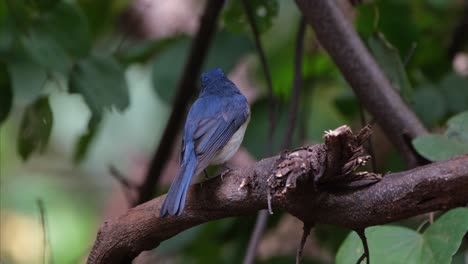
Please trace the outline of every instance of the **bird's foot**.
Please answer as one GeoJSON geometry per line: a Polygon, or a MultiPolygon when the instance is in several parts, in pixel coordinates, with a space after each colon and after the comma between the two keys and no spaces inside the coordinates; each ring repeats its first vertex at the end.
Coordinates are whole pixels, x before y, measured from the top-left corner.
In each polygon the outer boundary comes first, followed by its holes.
{"type": "Polygon", "coordinates": [[[223,164],[223,170],[220,175],[222,181],[223,179],[224,181],[224,176],[228,174],[228,173],[232,171],[232,168],[228,166],[227,162],[223,164]]]}

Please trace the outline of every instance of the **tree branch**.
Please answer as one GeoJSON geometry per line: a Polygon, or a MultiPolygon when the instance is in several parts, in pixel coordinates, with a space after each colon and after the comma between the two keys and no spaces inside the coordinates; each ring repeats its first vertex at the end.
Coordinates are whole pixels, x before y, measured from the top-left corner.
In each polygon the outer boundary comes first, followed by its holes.
{"type": "Polygon", "coordinates": [[[364,106],[376,119],[380,126],[402,155],[409,167],[416,167],[420,162],[417,155],[413,150],[409,142],[415,137],[428,132],[425,127],[394,89],[360,39],[353,27],[336,5],[336,1],[322,0],[296,0],[297,5],[305,17],[307,22],[313,26],[318,40],[330,55],[364,106]]]}
{"type": "Polygon", "coordinates": [[[240,0],[244,8],[248,22],[251,28],[253,34],[255,46],[261,63],[267,84],[268,91],[269,113],[269,121],[270,127],[268,133],[268,138],[267,142],[270,142],[267,146],[267,151],[268,155],[271,155],[273,150],[272,146],[273,134],[276,126],[275,111],[275,102],[273,90],[273,84],[270,70],[267,62],[266,57],[260,38],[260,33],[256,24],[254,15],[254,11],[249,4],[249,0],[240,0]]]}
{"type": "Polygon", "coordinates": [[[283,139],[282,149],[287,149],[291,147],[293,137],[298,113],[299,105],[300,92],[302,88],[303,83],[302,70],[304,39],[305,38],[306,24],[304,17],[301,17],[299,24],[298,31],[296,35],[296,42],[294,58],[294,76],[293,80],[291,97],[290,102],[288,114],[288,124],[286,130],[285,135],[283,139]]]}
{"type": "Polygon", "coordinates": [[[180,130],[188,104],[190,100],[196,92],[196,81],[200,72],[209,47],[216,30],[216,23],[224,3],[224,1],[214,0],[207,0],[205,10],[201,18],[200,26],[197,33],[193,40],[188,59],[185,65],[182,77],[179,83],[177,92],[170,117],[162,136],[160,142],[159,146],[151,162],[150,167],[141,187],[138,196],[134,205],[140,204],[149,200],[153,197],[155,187],[162,170],[170,155],[166,154],[173,150],[175,139],[174,133],[180,130]]]}
{"type": "Polygon", "coordinates": [[[313,227],[309,224],[304,223],[303,230],[303,232],[300,243],[298,246],[298,248],[296,254],[296,264],[300,264],[303,254],[303,250],[308,237],[312,228],[313,227]]]}
{"type": "Polygon", "coordinates": [[[269,214],[270,213],[266,210],[260,210],[257,215],[257,216],[254,228],[250,238],[249,241],[244,258],[242,263],[245,264],[249,264],[254,263],[255,257],[257,252],[258,246],[265,230],[269,214]]]}
{"type": "Polygon", "coordinates": [[[325,143],[301,148],[262,160],[248,167],[232,170],[224,176],[223,180],[218,177],[190,186],[187,196],[186,208],[182,216],[159,218],[158,213],[164,199],[162,196],[131,209],[121,217],[105,222],[99,230],[95,244],[89,256],[88,263],[128,263],[141,252],[156,247],[161,242],[189,228],[206,222],[228,217],[234,217],[253,214],[267,207],[267,197],[271,194],[273,205],[276,210],[285,210],[306,223],[332,224],[347,227],[355,230],[374,225],[384,224],[430,211],[443,210],[468,203],[468,154],[449,160],[439,162],[398,173],[387,174],[379,183],[377,176],[371,173],[353,172],[357,163],[362,164],[363,159],[361,146],[369,135],[366,129],[354,137],[347,126],[326,133],[325,143]],[[326,187],[333,179],[348,182],[347,187],[338,191],[326,187]],[[362,188],[366,184],[375,184],[362,188]]]}
{"type": "MultiPolygon", "coordinates": [[[[257,26],[254,15],[255,10],[249,5],[249,0],[240,0],[244,8],[247,19],[253,34],[255,45],[263,70],[267,84],[268,91],[269,113],[269,126],[266,149],[266,153],[269,155],[273,155],[273,137],[276,125],[275,110],[275,100],[273,90],[273,84],[270,70],[267,62],[266,57],[260,38],[260,33],[257,26]]],[[[266,227],[266,225],[268,218],[268,213],[265,209],[258,213],[254,229],[249,240],[245,257],[244,256],[243,264],[249,264],[253,263],[256,255],[258,245],[266,227]]]]}

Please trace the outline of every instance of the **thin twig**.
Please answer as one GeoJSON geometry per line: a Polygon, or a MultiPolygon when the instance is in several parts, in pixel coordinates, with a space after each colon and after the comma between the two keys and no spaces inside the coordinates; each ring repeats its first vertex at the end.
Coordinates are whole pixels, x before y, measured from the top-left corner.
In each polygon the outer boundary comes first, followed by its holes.
{"type": "Polygon", "coordinates": [[[288,118],[288,125],[285,133],[283,142],[282,149],[286,149],[291,147],[293,137],[298,113],[300,92],[302,88],[303,83],[302,72],[302,65],[303,51],[306,23],[304,17],[301,17],[297,34],[296,39],[296,45],[294,59],[294,76],[293,81],[291,98],[289,107],[288,118]]]}
{"type": "MultiPolygon", "coordinates": [[[[375,173],[376,172],[377,172],[376,158],[374,149],[372,141],[372,134],[367,140],[367,150],[369,154],[371,157],[371,171],[375,173]]],[[[361,128],[363,128],[368,125],[366,119],[364,110],[361,104],[359,102],[359,110],[360,114],[361,128]]]]}
{"type": "Polygon", "coordinates": [[[127,199],[128,204],[131,206],[135,202],[135,198],[133,194],[134,191],[138,192],[139,188],[139,186],[129,181],[125,175],[112,165],[109,165],[109,172],[111,176],[117,180],[120,184],[122,188],[122,190],[127,199]]]}
{"type": "Polygon", "coordinates": [[[365,257],[366,259],[366,256],[364,252],[358,259],[356,262],[356,264],[360,264],[364,259],[365,257]]]}
{"type": "Polygon", "coordinates": [[[268,133],[267,155],[272,155],[273,148],[272,144],[274,131],[276,126],[275,111],[275,101],[273,91],[273,86],[271,74],[268,63],[267,62],[265,53],[260,40],[260,33],[256,24],[254,14],[252,10],[248,0],[241,0],[246,14],[247,19],[252,31],[256,48],[263,70],[267,84],[268,91],[269,111],[269,119],[270,127],[268,133]]]}
{"type": "Polygon", "coordinates": [[[362,242],[364,250],[363,254],[358,260],[356,263],[358,264],[362,261],[365,256],[366,260],[366,264],[370,264],[370,254],[366,236],[365,235],[365,229],[357,229],[359,230],[355,230],[362,242]]]}
{"type": "MultiPolygon", "coordinates": [[[[43,258],[43,264],[47,263],[47,256],[48,248],[50,249],[49,237],[48,236],[46,218],[46,213],[44,204],[42,199],[37,199],[36,201],[38,209],[39,209],[40,219],[43,235],[43,242],[42,240],[43,248],[42,256],[43,258]]],[[[51,255],[49,263],[53,263],[53,259],[51,255]]]]}
{"type": "Polygon", "coordinates": [[[321,0],[296,0],[297,5],[309,24],[313,26],[317,39],[333,60],[344,76],[367,111],[373,115],[388,137],[403,156],[408,167],[416,167],[423,162],[408,142],[408,139],[412,139],[428,132],[421,121],[409,107],[395,90],[383,72],[360,39],[352,24],[347,19],[337,5],[337,1],[321,0]]]}
{"type": "Polygon", "coordinates": [[[417,42],[413,42],[410,49],[404,59],[403,64],[405,66],[407,66],[413,56],[415,51],[417,47],[417,42]]]}
{"type": "Polygon", "coordinates": [[[304,223],[303,230],[303,232],[300,243],[297,250],[296,255],[296,264],[298,264],[301,262],[303,254],[303,250],[308,237],[310,234],[310,233],[312,226],[308,224],[304,223]]]}
{"type": "MultiPolygon", "coordinates": [[[[248,0],[241,0],[247,19],[252,31],[256,48],[263,70],[267,84],[268,90],[269,112],[269,122],[270,126],[268,132],[267,145],[266,143],[267,154],[270,155],[273,153],[273,135],[276,127],[275,112],[275,102],[273,92],[273,85],[270,71],[260,39],[260,33],[256,24],[253,11],[249,5],[248,0]]],[[[259,241],[265,229],[266,223],[268,219],[268,211],[262,209],[258,214],[255,226],[249,241],[247,252],[244,259],[244,264],[250,264],[254,261],[259,241]]],[[[271,211],[270,204],[269,205],[270,212],[271,211]]]]}
{"type": "Polygon", "coordinates": [[[268,211],[266,210],[260,210],[257,216],[257,220],[255,225],[254,230],[251,236],[243,262],[243,264],[249,264],[254,263],[258,245],[266,227],[266,224],[268,216],[268,211]]]}
{"type": "Polygon", "coordinates": [[[271,202],[272,196],[271,198],[271,194],[272,193],[268,192],[267,199],[267,204],[268,212],[271,216],[273,213],[271,202]]]}
{"type": "Polygon", "coordinates": [[[417,227],[416,232],[420,233],[422,229],[425,225],[429,223],[429,218],[424,220],[423,220],[419,226],[417,227]]]}
{"type": "Polygon", "coordinates": [[[172,111],[165,129],[161,138],[159,146],[153,158],[146,176],[140,188],[139,194],[134,205],[140,204],[151,199],[154,193],[155,188],[164,167],[174,146],[176,132],[180,130],[182,125],[183,117],[185,113],[189,102],[195,93],[196,81],[199,74],[215,32],[218,18],[225,1],[215,0],[210,0],[206,2],[205,9],[200,22],[200,26],[191,46],[189,56],[185,65],[182,77],[180,80],[172,111]]]}

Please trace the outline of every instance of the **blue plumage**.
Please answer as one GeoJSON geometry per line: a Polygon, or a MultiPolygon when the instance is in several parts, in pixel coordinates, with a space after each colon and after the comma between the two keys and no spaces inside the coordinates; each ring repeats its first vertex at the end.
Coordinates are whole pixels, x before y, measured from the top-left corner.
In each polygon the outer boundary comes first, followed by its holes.
{"type": "Polygon", "coordinates": [[[193,178],[201,172],[210,164],[220,164],[225,162],[230,159],[237,150],[242,140],[250,115],[249,107],[245,97],[240,92],[236,86],[227,78],[222,70],[218,68],[204,72],[201,77],[202,89],[198,99],[195,101],[190,110],[185,123],[182,145],[180,165],[176,176],[161,207],[160,216],[163,217],[168,214],[173,215],[179,215],[183,212],[187,190],[193,178]]]}

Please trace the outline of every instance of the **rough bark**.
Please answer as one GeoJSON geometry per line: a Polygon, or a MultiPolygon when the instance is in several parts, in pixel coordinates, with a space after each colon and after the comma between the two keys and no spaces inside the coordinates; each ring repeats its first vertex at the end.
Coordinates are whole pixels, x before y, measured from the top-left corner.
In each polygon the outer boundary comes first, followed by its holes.
{"type": "Polygon", "coordinates": [[[420,164],[421,160],[411,146],[410,141],[417,136],[427,133],[426,129],[422,123],[394,89],[376,62],[360,39],[352,24],[346,19],[335,1],[325,0],[296,0],[297,5],[309,24],[313,27],[319,42],[329,54],[366,109],[373,115],[386,134],[402,155],[409,167],[414,167],[420,164]]]}
{"type": "Polygon", "coordinates": [[[386,174],[383,178],[376,174],[355,171],[359,166],[364,164],[367,157],[363,155],[361,145],[369,135],[369,130],[365,129],[357,136],[353,135],[348,127],[341,127],[326,134],[325,143],[301,148],[262,160],[248,167],[231,170],[224,175],[223,180],[219,177],[191,186],[188,193],[185,211],[181,216],[159,218],[159,212],[164,196],[159,197],[131,209],[125,214],[115,219],[106,221],[99,230],[95,244],[89,256],[88,263],[128,263],[141,252],[157,247],[159,243],[191,227],[216,219],[254,214],[259,210],[266,208],[270,196],[274,211],[285,210],[306,223],[332,224],[355,229],[392,222],[401,219],[427,212],[446,209],[468,204],[468,154],[450,160],[439,162],[402,172],[386,174]]]}

